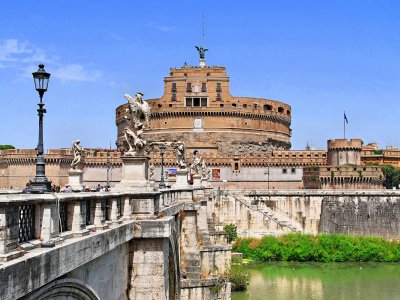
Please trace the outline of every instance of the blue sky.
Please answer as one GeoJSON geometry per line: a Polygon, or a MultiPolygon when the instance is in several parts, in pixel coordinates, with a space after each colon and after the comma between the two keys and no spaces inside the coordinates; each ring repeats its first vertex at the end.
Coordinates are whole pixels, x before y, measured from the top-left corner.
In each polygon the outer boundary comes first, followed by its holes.
{"type": "Polygon", "coordinates": [[[181,67],[185,61],[193,66],[199,63],[194,45],[201,44],[203,9],[205,14],[205,44],[209,51],[206,56],[208,65],[226,66],[230,81],[232,95],[259,97],[280,100],[292,106],[292,149],[303,149],[308,141],[315,148],[325,149],[327,139],[343,137],[343,110],[349,120],[346,137],[362,138],[365,143],[377,142],[382,146],[392,145],[400,146],[399,98],[400,88],[400,2],[376,0],[310,1],[279,0],[271,1],[118,1],[73,0],[43,1],[20,0],[0,2],[0,103],[2,108],[0,144],[11,144],[19,148],[34,148],[37,143],[37,110],[38,94],[34,89],[31,73],[37,70],[37,64],[44,63],[47,71],[52,74],[48,92],[44,95],[47,111],[45,118],[45,148],[70,147],[72,140],[79,138],[83,147],[107,147],[116,140],[115,108],[126,101],[122,94],[141,90],[147,98],[161,97],[163,90],[163,77],[169,74],[169,67],[181,67]]]}

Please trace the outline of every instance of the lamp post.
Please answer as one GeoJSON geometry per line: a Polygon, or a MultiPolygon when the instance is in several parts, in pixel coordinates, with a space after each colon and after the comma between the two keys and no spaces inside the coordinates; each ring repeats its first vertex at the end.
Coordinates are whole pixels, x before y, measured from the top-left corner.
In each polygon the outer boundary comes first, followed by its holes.
{"type": "Polygon", "coordinates": [[[107,153],[107,171],[106,186],[108,187],[110,186],[109,177],[109,173],[111,165],[110,160],[110,155],[111,154],[107,153]]]}
{"type": "Polygon", "coordinates": [[[160,144],[160,148],[159,146],[161,157],[161,177],[159,185],[159,188],[162,189],[166,188],[166,185],[164,179],[164,162],[165,146],[164,144],[160,144]]]}
{"type": "Polygon", "coordinates": [[[51,74],[46,72],[43,64],[40,64],[38,71],[32,73],[34,81],[35,87],[39,94],[40,100],[38,104],[39,108],[37,109],[39,118],[39,131],[38,144],[36,149],[37,153],[36,170],[36,175],[32,182],[30,180],[30,189],[32,193],[38,193],[51,192],[51,181],[48,180],[45,174],[45,162],[43,154],[44,153],[43,138],[43,117],[45,112],[46,114],[46,109],[44,109],[43,96],[46,91],[47,91],[49,79],[51,74]]]}

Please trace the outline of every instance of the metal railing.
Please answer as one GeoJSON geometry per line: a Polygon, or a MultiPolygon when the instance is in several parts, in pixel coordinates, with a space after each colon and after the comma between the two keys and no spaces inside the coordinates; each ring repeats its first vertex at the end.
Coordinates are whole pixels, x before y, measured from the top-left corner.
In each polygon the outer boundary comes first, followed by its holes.
{"type": "Polygon", "coordinates": [[[18,208],[19,212],[18,241],[20,243],[25,242],[29,240],[34,239],[35,235],[35,205],[22,205],[18,208]]]}

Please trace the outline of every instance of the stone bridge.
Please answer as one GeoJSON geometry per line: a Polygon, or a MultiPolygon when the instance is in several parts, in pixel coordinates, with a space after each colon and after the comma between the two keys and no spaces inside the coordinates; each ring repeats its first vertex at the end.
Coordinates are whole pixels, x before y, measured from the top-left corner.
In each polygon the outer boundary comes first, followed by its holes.
{"type": "Polygon", "coordinates": [[[134,191],[117,192],[34,194],[0,194],[0,299],[203,299],[230,299],[230,283],[223,280],[222,276],[230,265],[231,247],[226,244],[224,234],[213,229],[211,208],[212,188],[189,188],[164,191],[134,191]]]}

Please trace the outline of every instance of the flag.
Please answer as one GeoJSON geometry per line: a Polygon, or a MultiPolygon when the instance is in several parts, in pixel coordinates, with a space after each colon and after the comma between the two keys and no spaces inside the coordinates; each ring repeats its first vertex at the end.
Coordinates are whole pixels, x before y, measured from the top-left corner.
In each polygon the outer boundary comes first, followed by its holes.
{"type": "Polygon", "coordinates": [[[348,120],[344,111],[344,119],[346,123],[347,124],[348,124],[348,120]]]}

